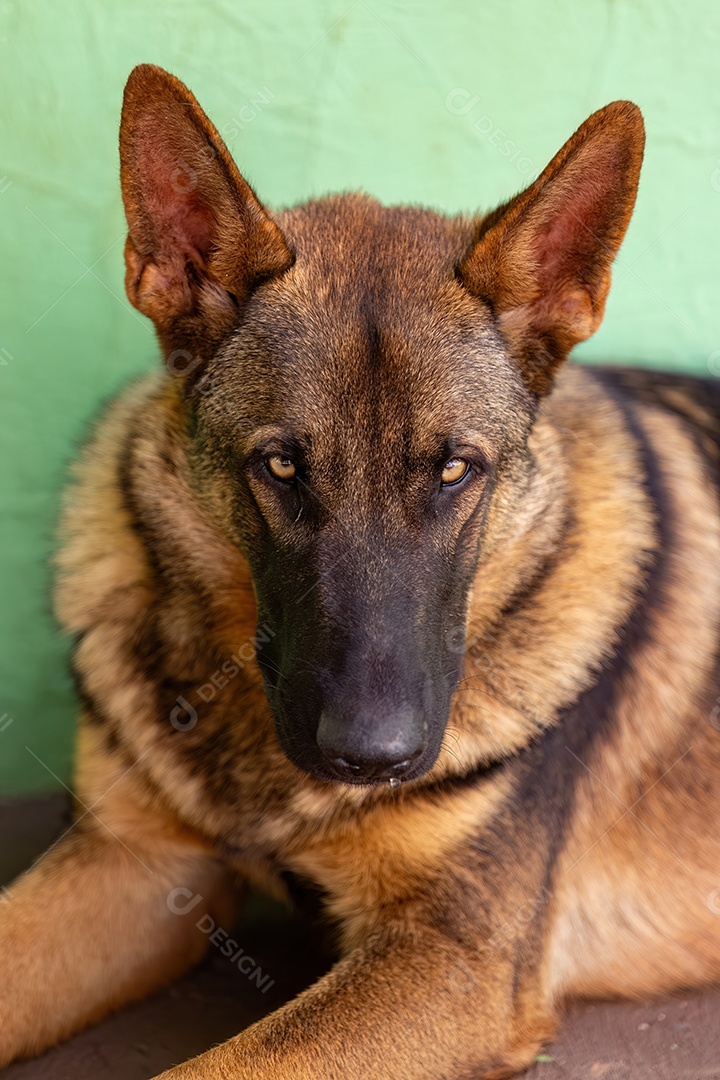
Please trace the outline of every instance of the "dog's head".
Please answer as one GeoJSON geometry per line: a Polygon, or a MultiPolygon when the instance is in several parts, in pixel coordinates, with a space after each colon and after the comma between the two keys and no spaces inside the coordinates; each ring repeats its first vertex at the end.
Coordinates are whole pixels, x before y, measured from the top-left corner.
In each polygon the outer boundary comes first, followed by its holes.
{"type": "Polygon", "coordinates": [[[129,226],[126,285],[131,302],[154,321],[171,374],[180,376],[195,496],[250,561],[260,620],[274,631],[259,657],[281,744],[294,762],[318,777],[358,783],[419,777],[431,767],[439,752],[460,670],[468,597],[479,560],[511,532],[533,469],[528,439],[540,400],[572,346],[593,334],[601,321],[613,261],[632,212],[642,154],[644,128],[636,106],[616,102],[588,119],[530,188],[484,219],[452,219],[418,208],[385,208],[357,194],[323,199],[271,216],[244,181],[216,131],[184,85],[156,67],[136,68],[126,89],[121,136],[122,186],[129,226]]]}

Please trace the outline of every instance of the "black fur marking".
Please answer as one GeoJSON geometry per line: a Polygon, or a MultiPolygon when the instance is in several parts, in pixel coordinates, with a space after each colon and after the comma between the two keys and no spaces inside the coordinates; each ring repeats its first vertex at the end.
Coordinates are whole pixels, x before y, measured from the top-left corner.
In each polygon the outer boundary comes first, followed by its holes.
{"type": "Polygon", "coordinates": [[[87,722],[94,726],[101,727],[107,725],[108,720],[99,705],[86,689],[83,678],[78,670],[73,656],[69,662],[69,671],[74,687],[75,693],[87,722]]]}
{"type": "MultiPolygon", "coordinates": [[[[541,893],[550,895],[554,884],[556,862],[563,843],[579,780],[598,742],[608,738],[616,717],[615,706],[638,651],[649,638],[652,616],[663,603],[664,586],[667,576],[667,554],[673,543],[672,517],[658,460],[637,418],[632,404],[609,385],[603,386],[624,416],[625,424],[640,452],[644,487],[655,511],[658,545],[646,570],[643,590],[624,626],[620,628],[612,656],[603,667],[593,685],[583,692],[577,702],[561,711],[557,723],[529,748],[512,802],[511,821],[524,822],[531,820],[544,823],[548,851],[541,893]]],[[[535,919],[527,931],[539,941],[542,931],[542,920],[535,919]]]]}
{"type": "Polygon", "coordinates": [[[515,616],[532,605],[550,573],[556,568],[566,554],[568,543],[572,534],[574,523],[574,516],[570,508],[565,516],[560,532],[556,540],[554,550],[547,554],[533,576],[519,587],[509,598],[498,618],[498,625],[515,616]]]}
{"type": "Polygon", "coordinates": [[[283,871],[280,876],[284,882],[293,906],[304,919],[311,924],[324,927],[327,923],[327,916],[325,910],[326,893],[311,881],[291,871],[283,871]]]}
{"type": "Polygon", "coordinates": [[[663,372],[618,368],[598,372],[606,383],[620,388],[639,402],[658,408],[675,416],[691,436],[708,478],[715,488],[720,488],[720,471],[718,467],[720,460],[720,379],[690,377],[663,372]],[[668,391],[685,396],[691,404],[705,413],[706,417],[702,418],[682,406],[682,402],[668,396],[668,391]]]}
{"type": "Polygon", "coordinates": [[[525,890],[529,903],[537,903],[537,911],[518,933],[518,943],[500,943],[514,949],[518,988],[521,993],[523,972],[532,973],[532,957],[539,957],[544,920],[539,916],[551,900],[557,859],[562,847],[579,780],[598,742],[609,737],[615,715],[614,705],[639,649],[648,638],[652,616],[662,604],[667,569],[665,555],[673,541],[672,521],[658,461],[636,417],[632,402],[610,385],[603,387],[624,416],[627,431],[632,435],[640,453],[644,487],[656,511],[658,546],[647,566],[644,587],[626,623],[619,630],[613,652],[593,683],[575,702],[561,711],[556,723],[511,759],[444,780],[433,789],[443,794],[491,779],[500,768],[511,769],[515,777],[514,792],[498,817],[469,848],[460,873],[449,875],[447,903],[436,911],[435,923],[446,935],[469,944],[478,941],[478,931],[487,933],[491,941],[498,935],[497,924],[504,919],[512,925],[513,911],[506,911],[501,898],[491,913],[478,910],[478,901],[458,904],[464,873],[483,876],[490,863],[494,879],[504,863],[510,879],[518,878],[517,853],[525,850],[520,840],[531,830],[538,857],[536,870],[527,865],[525,890]]]}
{"type": "Polygon", "coordinates": [[[671,548],[673,538],[671,514],[658,461],[636,418],[632,405],[606,384],[605,389],[624,415],[626,425],[640,451],[647,494],[656,512],[658,547],[647,570],[643,591],[625,625],[620,629],[612,657],[603,667],[593,685],[583,692],[578,701],[561,712],[557,724],[547,730],[539,741],[529,748],[528,761],[530,766],[523,776],[515,797],[516,810],[526,813],[541,802],[545,815],[549,809],[561,810],[567,807],[567,792],[574,787],[572,781],[582,766],[576,758],[585,761],[600,737],[607,734],[607,728],[613,718],[613,707],[638,650],[649,637],[652,614],[662,604],[663,586],[667,571],[665,555],[671,548]]]}
{"type": "Polygon", "coordinates": [[[137,426],[133,425],[130,429],[119,456],[118,482],[124,508],[129,516],[131,526],[140,539],[158,588],[163,593],[165,586],[164,577],[160,560],[154,544],[154,536],[145,523],[136,498],[133,472],[135,443],[138,437],[137,426]]]}

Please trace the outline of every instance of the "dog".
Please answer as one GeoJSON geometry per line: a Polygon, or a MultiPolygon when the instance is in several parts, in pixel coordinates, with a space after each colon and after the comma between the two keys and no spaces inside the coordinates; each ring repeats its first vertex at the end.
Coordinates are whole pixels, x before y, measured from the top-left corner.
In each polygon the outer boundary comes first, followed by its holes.
{"type": "Polygon", "coordinates": [[[262,205],[188,88],[160,68],[143,64],[128,78],[121,123],[121,183],[129,230],[125,253],[128,300],[155,324],[165,362],[162,373],[136,383],[105,411],[76,469],[62,519],[56,600],[59,622],[74,638],[73,666],[80,700],[75,825],[13,888],[0,913],[0,1063],[36,1053],[180,975],[209,948],[202,919],[229,926],[247,884],[286,901],[296,882],[316,889],[338,942],[339,962],[308,991],[226,1043],[162,1074],[165,1080],[499,1079],[524,1070],[555,1031],[564,1001],[579,996],[643,996],[712,985],[720,978],[720,720],[720,471],[720,393],[717,383],[637,370],[566,365],[569,352],[601,324],[613,263],[633,210],[643,152],[643,122],[635,104],[617,101],[589,117],[529,188],[486,216],[450,217],[415,207],[385,207],[362,193],[327,197],[272,214],[262,205]]]}

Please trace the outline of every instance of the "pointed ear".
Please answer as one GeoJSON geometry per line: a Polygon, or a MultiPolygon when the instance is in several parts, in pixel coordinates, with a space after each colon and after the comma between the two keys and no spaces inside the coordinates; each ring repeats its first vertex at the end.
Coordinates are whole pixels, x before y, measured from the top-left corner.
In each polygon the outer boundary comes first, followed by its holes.
{"type": "Polygon", "coordinates": [[[288,269],[294,258],[281,232],[239,172],[218,133],[187,88],[179,80],[154,65],[140,65],[132,71],[125,89],[120,135],[121,186],[129,230],[126,246],[126,290],[131,303],[153,320],[165,352],[182,347],[202,356],[212,351],[237,320],[238,305],[258,283],[288,269]]]}
{"type": "Polygon", "coordinates": [[[474,243],[457,270],[467,289],[489,303],[532,392],[543,394],[551,387],[553,373],[574,345],[592,335],[601,324],[611,276],[611,265],[624,236],[634,205],[644,146],[644,128],[640,111],[633,103],[619,101],[593,114],[578,130],[528,189],[480,222],[474,243]]]}

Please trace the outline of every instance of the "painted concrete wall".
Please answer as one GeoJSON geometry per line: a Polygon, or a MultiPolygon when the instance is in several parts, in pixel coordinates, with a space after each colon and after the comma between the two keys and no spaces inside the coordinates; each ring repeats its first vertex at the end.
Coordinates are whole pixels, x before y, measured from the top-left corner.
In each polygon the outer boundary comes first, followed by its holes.
{"type": "Polygon", "coordinates": [[[58,640],[49,613],[47,558],[66,464],[96,407],[128,377],[157,363],[151,329],[123,297],[121,256],[124,231],[117,177],[116,136],[122,85],[134,63],[151,60],[177,73],[194,89],[262,198],[277,206],[332,189],[363,188],[387,201],[423,202],[451,210],[486,208],[525,185],[592,109],[624,96],[641,104],[650,137],[636,216],[619,259],[604,327],[577,355],[720,373],[720,76],[720,8],[711,0],[379,0],[268,0],[263,4],[225,0],[121,0],[0,0],[0,222],[3,257],[0,263],[0,497],[2,621],[0,629],[0,793],[56,787],[70,776],[73,700],[65,672],[66,644],[58,640]]]}

